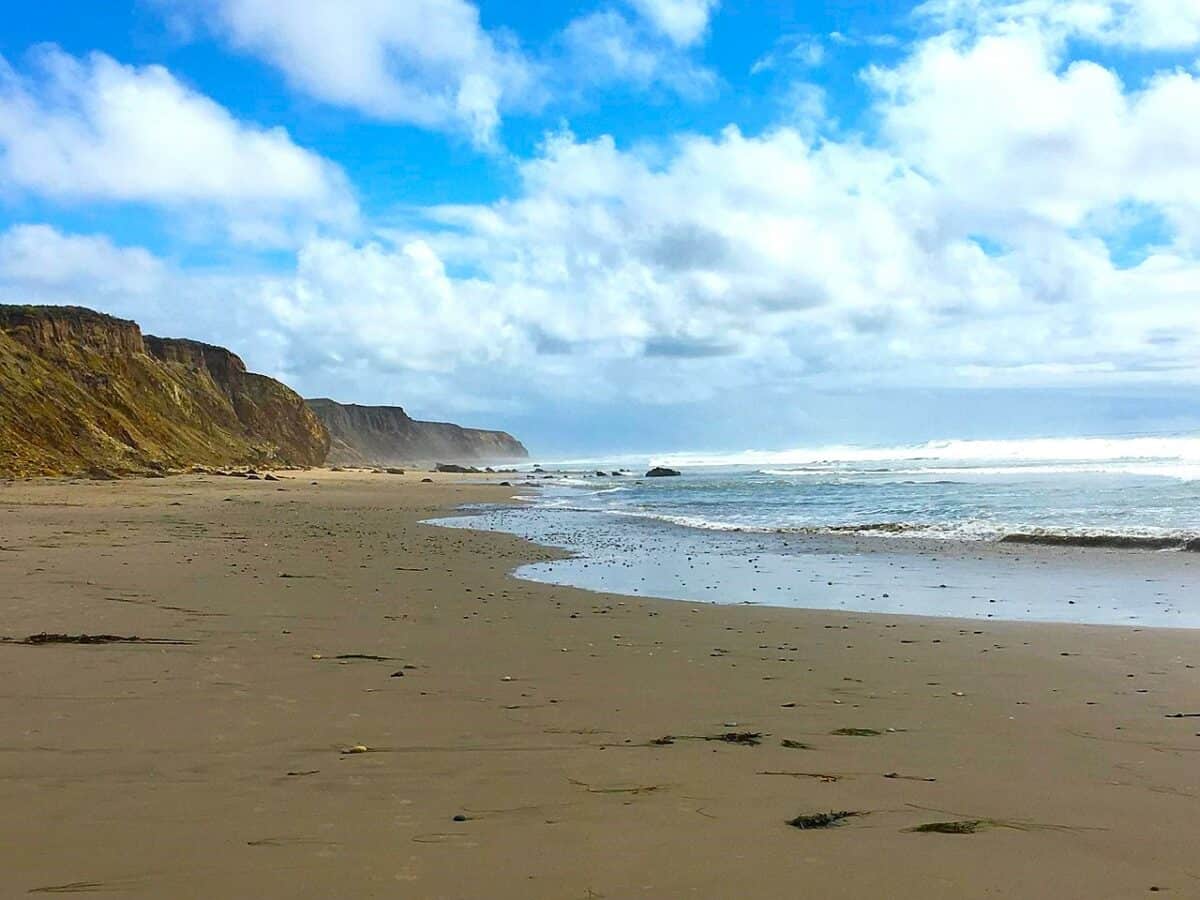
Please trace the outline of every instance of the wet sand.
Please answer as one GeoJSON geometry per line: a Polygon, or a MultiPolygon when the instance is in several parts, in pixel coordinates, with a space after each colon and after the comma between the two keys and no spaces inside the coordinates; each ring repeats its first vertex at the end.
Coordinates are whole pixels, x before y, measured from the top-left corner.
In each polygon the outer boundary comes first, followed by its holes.
{"type": "Polygon", "coordinates": [[[1200,629],[1200,553],[1177,550],[1079,547],[852,534],[763,534],[703,530],[657,521],[592,512],[565,511],[523,503],[492,506],[436,521],[449,526],[501,531],[572,552],[572,557],[521,566],[518,577],[605,592],[683,600],[970,619],[1200,629]]]}
{"type": "Polygon", "coordinates": [[[535,898],[881,896],[903,898],[1199,896],[1200,718],[1167,718],[1200,711],[1200,631],[989,622],[687,603],[606,595],[512,579],[513,567],[557,555],[504,534],[438,529],[419,523],[468,502],[502,502],[511,489],[405,476],[291,472],[279,483],[196,476],[106,483],[37,483],[0,487],[0,634],[17,639],[48,631],[180,640],[183,644],[0,644],[0,896],[93,892],[128,897],[276,897],[535,898]],[[833,811],[863,812],[830,829],[800,830],[785,823],[796,815],[833,811]],[[979,823],[972,834],[916,833],[917,825],[967,820],[979,823]],[[731,732],[761,734],[757,746],[699,739],[731,732]]]}

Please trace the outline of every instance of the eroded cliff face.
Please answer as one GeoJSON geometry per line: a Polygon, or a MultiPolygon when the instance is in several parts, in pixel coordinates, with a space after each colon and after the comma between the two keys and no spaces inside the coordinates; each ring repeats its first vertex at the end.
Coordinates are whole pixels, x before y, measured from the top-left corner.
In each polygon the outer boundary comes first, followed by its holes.
{"type": "Polygon", "coordinates": [[[331,437],[330,463],[341,465],[385,465],[435,461],[456,462],[460,461],[501,462],[528,458],[528,452],[521,442],[506,432],[467,428],[452,424],[414,420],[400,407],[342,404],[322,397],[306,401],[328,430],[331,437]]]}
{"type": "Polygon", "coordinates": [[[112,474],[169,470],[192,465],[322,465],[329,449],[329,434],[297,394],[273,379],[247,372],[239,357],[225,349],[193,341],[143,336],[137,324],[78,307],[0,306],[0,476],[19,476],[77,473],[112,474]]]}

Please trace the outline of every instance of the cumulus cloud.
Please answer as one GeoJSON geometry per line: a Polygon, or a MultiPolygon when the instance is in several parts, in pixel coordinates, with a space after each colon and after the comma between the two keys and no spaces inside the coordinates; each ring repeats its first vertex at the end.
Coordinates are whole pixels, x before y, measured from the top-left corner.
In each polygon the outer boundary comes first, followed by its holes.
{"type": "Polygon", "coordinates": [[[0,234],[0,285],[7,287],[8,302],[20,302],[24,299],[82,303],[100,291],[111,299],[115,297],[145,296],[165,285],[169,274],[161,261],[142,248],[116,246],[107,236],[85,235],[67,235],[50,226],[39,224],[14,225],[0,234]]]}
{"type": "MultiPolygon", "coordinates": [[[[499,336],[489,365],[532,378],[570,371],[570,381],[551,380],[555,393],[628,394],[653,402],[643,386],[678,397],[702,397],[741,385],[804,381],[904,385],[1092,384],[1158,378],[1197,380],[1200,333],[1186,284],[1200,274],[1200,246],[1188,237],[1200,219],[1200,134],[1200,94],[1194,74],[1169,69],[1132,88],[1099,63],[1066,60],[1054,34],[1025,25],[995,33],[948,32],[919,42],[895,67],[868,73],[882,127],[878,140],[816,138],[804,126],[782,126],[753,137],[732,126],[717,136],[681,135],[657,147],[623,151],[607,136],[586,141],[559,132],[521,167],[521,187],[512,197],[494,204],[426,210],[438,227],[420,235],[422,247],[443,263],[430,290],[406,288],[415,295],[453,293],[455,301],[490,317],[487,327],[443,346],[468,355],[463,370],[477,364],[490,332],[499,336]],[[1132,210],[1160,213],[1167,233],[1134,265],[1116,260],[1100,223],[1132,210]],[[471,271],[471,279],[447,277],[449,271],[471,271]]],[[[822,98],[800,85],[799,118],[823,116],[822,98]]],[[[344,247],[344,253],[402,260],[410,250],[344,247]]],[[[324,296],[350,295],[327,284],[324,296]]]]}
{"type": "MultiPolygon", "coordinates": [[[[241,276],[221,284],[222,297],[238,310],[236,342],[252,363],[314,392],[350,384],[380,400],[383,385],[395,385],[395,399],[495,408],[566,398],[654,403],[712,399],[727,391],[769,391],[793,397],[798,386],[997,387],[1200,381],[1200,333],[1194,290],[1200,278],[1200,79],[1189,70],[1169,68],[1131,85],[1102,63],[1068,56],[1052,22],[1031,19],[992,28],[960,28],[922,38],[892,65],[867,72],[878,133],[829,136],[803,124],[824,116],[825,96],[799,82],[788,121],[754,134],[733,125],[714,135],[682,134],[630,148],[605,135],[584,139],[561,129],[518,166],[515,188],[496,202],[418,209],[408,229],[359,240],[342,235],[311,238],[286,269],[241,276]],[[1114,249],[1114,236],[1149,228],[1156,232],[1132,256],[1114,249]]],[[[124,247],[33,229],[5,238],[0,248],[34,238],[114,280],[122,264],[167,280],[183,331],[213,289],[124,247]]],[[[2,250],[0,284],[38,286],[36,253],[2,250]]],[[[657,79],[653,66],[629,57],[624,78],[657,79]]]]}
{"type": "Polygon", "coordinates": [[[270,350],[275,330],[263,327],[264,316],[255,296],[265,276],[182,269],[142,247],[121,244],[102,234],[77,234],[44,223],[22,223],[0,231],[0,302],[90,306],[112,315],[137,321],[147,333],[196,338],[246,350],[252,365],[273,363],[270,350]]]}
{"type": "Polygon", "coordinates": [[[492,144],[504,108],[535,102],[537,93],[536,69],[510,37],[487,32],[481,25],[477,6],[464,0],[310,0],[301,4],[284,0],[216,0],[207,6],[211,24],[236,47],[261,57],[279,69],[293,86],[320,100],[354,109],[379,120],[409,123],[428,128],[464,131],[479,147],[492,144]]]}
{"type": "Polygon", "coordinates": [[[337,240],[317,240],[302,248],[294,274],[262,284],[258,298],[270,319],[311,365],[338,368],[366,355],[378,371],[449,372],[462,365],[511,362],[529,348],[518,330],[514,310],[497,304],[493,285],[450,277],[441,258],[425,242],[418,239],[396,247],[375,242],[359,245],[337,240]]]}
{"type": "Polygon", "coordinates": [[[1103,241],[1054,226],[1013,233],[1009,249],[989,253],[947,203],[947,189],[888,151],[853,143],[813,142],[790,127],[752,138],[731,127],[717,138],[686,137],[667,150],[645,155],[621,150],[608,138],[584,141],[559,133],[523,169],[520,196],[494,204],[427,209],[438,227],[389,242],[321,242],[306,247],[295,273],[273,279],[260,295],[264,323],[278,334],[280,368],[333,374],[363,366],[377,378],[416,372],[426,385],[469,384],[476,399],[518,396],[631,397],[642,402],[702,400],[738,386],[769,383],[928,385],[1088,384],[1164,376],[1196,380],[1200,335],[1187,285],[1200,274],[1200,260],[1167,247],[1132,268],[1116,265],[1103,241]]]}
{"type": "Polygon", "coordinates": [[[319,0],[301,5],[280,0],[217,0],[207,5],[194,0],[191,12],[235,48],[262,58],[283,73],[292,86],[317,99],[354,110],[375,119],[467,135],[479,149],[497,149],[499,130],[506,114],[535,112],[616,86],[645,90],[660,87],[693,100],[709,92],[716,82],[715,74],[693,62],[686,52],[704,36],[717,0],[633,0],[631,14],[604,3],[573,18],[543,46],[527,52],[508,32],[483,28],[477,6],[469,0],[412,0],[400,4],[389,0],[319,0]]]}
{"type": "Polygon", "coordinates": [[[1200,78],[1181,70],[1161,71],[1139,89],[1128,89],[1113,71],[1086,59],[1063,64],[1053,45],[1039,32],[1022,30],[968,41],[953,33],[930,39],[896,69],[872,71],[869,79],[883,94],[878,110],[895,151],[944,186],[946,204],[962,224],[1006,230],[1035,224],[1072,229],[1092,213],[1128,201],[1152,204],[1182,222],[1200,216],[1200,78]]]}
{"type": "Polygon", "coordinates": [[[716,77],[711,71],[695,64],[677,48],[663,45],[615,10],[609,9],[579,17],[568,24],[562,35],[570,80],[586,89],[601,88],[609,85],[624,84],[643,89],[661,86],[684,98],[697,98],[709,92],[716,85],[716,77]]]}
{"type": "Polygon", "coordinates": [[[345,226],[356,218],[356,205],[340,168],[295,144],[283,128],[264,128],[241,122],[217,103],[184,85],[161,66],[131,67],[97,52],[80,60],[54,47],[42,47],[31,55],[31,73],[23,75],[0,57],[0,186],[65,202],[128,202],[169,208],[219,211],[232,222],[231,228],[261,236],[277,234],[287,223],[306,222],[345,226]]]}
{"type": "Polygon", "coordinates": [[[1018,28],[1033,28],[1056,39],[1078,39],[1116,46],[1154,50],[1186,50],[1200,46],[1200,6],[1192,0],[928,0],[917,8],[917,13],[932,20],[944,28],[965,28],[984,33],[996,33],[1018,28]]]}
{"type": "Polygon", "coordinates": [[[68,237],[43,228],[27,228],[0,241],[0,285],[12,295],[61,297],[67,291],[41,274],[56,256],[83,260],[62,268],[69,285],[91,281],[116,293],[122,271],[146,270],[141,315],[152,323],[170,314],[173,331],[233,343],[254,367],[285,377],[308,392],[347,392],[444,408],[504,409],[554,400],[643,403],[710,401],[729,390],[795,390],[797,385],[946,386],[1088,385],[1165,379],[1200,380],[1200,331],[1193,306],[1200,260],[1179,249],[1161,248],[1133,267],[1118,267],[1102,240],[1053,226],[1013,233],[1004,251],[988,250],[950,212],[943,187],[885,150],[848,142],[813,142],[791,128],[750,137],[733,128],[714,138],[692,136],[648,155],[621,150],[608,138],[584,141],[559,133],[522,170],[518,196],[495,204],[431,208],[431,228],[362,243],[320,238],[306,243],[290,271],[231,277],[216,286],[101,239],[68,237]],[[32,237],[44,244],[36,251],[12,252],[32,237]]]}
{"type": "Polygon", "coordinates": [[[688,46],[696,43],[707,34],[710,18],[717,8],[721,0],[628,0],[631,6],[635,9],[655,28],[679,46],[688,46]]]}

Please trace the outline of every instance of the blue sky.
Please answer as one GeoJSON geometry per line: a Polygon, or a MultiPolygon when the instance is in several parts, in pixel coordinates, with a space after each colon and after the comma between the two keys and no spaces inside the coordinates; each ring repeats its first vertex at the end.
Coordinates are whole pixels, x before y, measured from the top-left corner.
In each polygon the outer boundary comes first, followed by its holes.
{"type": "Polygon", "coordinates": [[[1195,398],[1200,359],[1200,5],[1176,0],[930,0],[926,1],[574,0],[552,4],[458,0],[146,0],[126,5],[50,1],[9,11],[0,41],[0,300],[82,304],[138,319],[147,330],[221,342],[308,395],[405,406],[418,415],[512,428],[540,453],[708,449],[1200,428],[1195,398]]]}

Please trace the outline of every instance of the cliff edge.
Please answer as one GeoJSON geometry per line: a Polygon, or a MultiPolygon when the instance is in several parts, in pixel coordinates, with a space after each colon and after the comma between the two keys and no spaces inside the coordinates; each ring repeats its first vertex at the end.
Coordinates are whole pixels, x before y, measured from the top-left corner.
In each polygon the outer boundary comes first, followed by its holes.
{"type": "Polygon", "coordinates": [[[98,475],[162,471],[195,464],[308,466],[323,464],[329,449],[329,434],[297,393],[274,379],[248,372],[241,359],[228,350],[194,341],[143,336],[137,324],[78,307],[0,305],[0,477],[87,473],[98,475]]]}
{"type": "Polygon", "coordinates": [[[331,444],[328,462],[340,465],[383,465],[411,463],[421,461],[499,461],[528,459],[528,452],[522,443],[506,432],[467,428],[448,423],[428,422],[413,419],[400,407],[344,404],[325,398],[305,401],[330,432],[331,444]]]}

